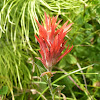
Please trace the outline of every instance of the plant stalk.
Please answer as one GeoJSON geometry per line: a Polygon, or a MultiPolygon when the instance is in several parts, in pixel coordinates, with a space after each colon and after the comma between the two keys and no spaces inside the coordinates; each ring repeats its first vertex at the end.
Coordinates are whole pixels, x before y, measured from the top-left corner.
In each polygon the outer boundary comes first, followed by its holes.
{"type": "Polygon", "coordinates": [[[52,98],[52,100],[54,100],[54,96],[53,89],[51,82],[51,78],[48,77],[48,84],[49,88],[52,98]]]}

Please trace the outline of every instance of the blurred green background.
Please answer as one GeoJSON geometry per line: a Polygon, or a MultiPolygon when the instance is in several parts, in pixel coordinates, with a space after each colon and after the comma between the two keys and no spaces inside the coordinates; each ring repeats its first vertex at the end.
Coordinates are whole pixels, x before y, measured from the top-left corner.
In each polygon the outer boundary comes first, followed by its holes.
{"type": "Polygon", "coordinates": [[[3,100],[51,100],[50,91],[46,89],[47,87],[46,80],[45,76],[40,78],[42,72],[46,71],[41,62],[34,57],[40,56],[39,51],[39,45],[35,39],[34,34],[38,34],[38,28],[34,18],[35,17],[39,22],[44,21],[44,12],[45,12],[52,17],[58,15],[58,20],[63,19],[58,28],[62,26],[68,19],[70,24],[73,22],[72,30],[67,34],[66,39],[67,40],[66,49],[69,43],[70,47],[73,43],[74,47],[73,50],[60,61],[55,67],[52,71],[60,71],[52,77],[52,82],[56,81],[58,82],[53,83],[54,90],[55,94],[55,100],[60,100],[60,99],[69,100],[100,100],[100,0],[0,0],[0,99],[3,100]],[[73,81],[66,77],[62,78],[66,73],[70,73],[70,77],[73,78],[73,81]],[[85,67],[88,66],[85,70],[79,71],[76,73],[73,72],[85,67]],[[61,98],[59,99],[59,91],[61,92],[61,98]],[[44,92],[45,94],[39,95],[44,92]],[[59,81],[56,80],[59,79],[59,81]]]}

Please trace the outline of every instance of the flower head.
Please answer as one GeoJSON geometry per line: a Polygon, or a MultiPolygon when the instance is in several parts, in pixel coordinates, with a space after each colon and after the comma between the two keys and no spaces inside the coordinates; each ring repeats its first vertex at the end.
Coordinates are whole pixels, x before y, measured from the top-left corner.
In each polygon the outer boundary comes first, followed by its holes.
{"type": "Polygon", "coordinates": [[[58,62],[67,54],[72,50],[73,46],[69,49],[69,44],[65,52],[61,55],[61,53],[65,48],[65,46],[66,42],[64,38],[66,34],[67,33],[71,30],[70,28],[73,23],[72,23],[68,25],[67,26],[68,22],[67,20],[60,29],[56,29],[59,24],[62,20],[59,20],[57,23],[57,16],[54,17],[54,15],[51,19],[50,15],[48,18],[45,12],[45,27],[42,23],[42,25],[35,19],[38,25],[39,29],[39,37],[35,35],[36,38],[40,45],[40,49],[39,51],[42,57],[43,58],[37,57],[37,59],[41,60],[41,61],[46,68],[50,70],[51,68],[52,70],[52,66],[56,64],[58,62]]]}

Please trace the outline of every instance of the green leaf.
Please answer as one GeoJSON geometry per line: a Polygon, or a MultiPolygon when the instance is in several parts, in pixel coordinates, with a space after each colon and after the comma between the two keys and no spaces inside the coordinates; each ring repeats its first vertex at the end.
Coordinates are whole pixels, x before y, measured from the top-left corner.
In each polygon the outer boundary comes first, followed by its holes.
{"type": "Polygon", "coordinates": [[[66,57],[66,61],[71,64],[76,64],[77,63],[77,59],[71,54],[68,54],[66,57]]]}
{"type": "Polygon", "coordinates": [[[99,15],[100,15],[100,8],[99,6],[96,10],[99,15]]]}
{"type": "Polygon", "coordinates": [[[0,95],[4,95],[7,94],[8,90],[8,87],[7,86],[3,86],[0,90],[0,95]]]}
{"type": "Polygon", "coordinates": [[[93,28],[93,26],[91,24],[87,23],[85,23],[85,29],[87,29],[92,30],[93,28]]]}
{"type": "Polygon", "coordinates": [[[66,65],[66,60],[64,58],[60,60],[62,61],[59,62],[59,68],[64,68],[66,65]]]}

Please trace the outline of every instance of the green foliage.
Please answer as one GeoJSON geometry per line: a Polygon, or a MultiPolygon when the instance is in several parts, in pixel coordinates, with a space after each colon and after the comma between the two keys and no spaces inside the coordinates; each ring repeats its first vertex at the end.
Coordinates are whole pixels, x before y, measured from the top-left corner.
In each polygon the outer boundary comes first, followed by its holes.
{"type": "Polygon", "coordinates": [[[73,55],[69,54],[66,56],[66,61],[71,64],[76,64],[77,62],[77,60],[73,55]]]}
{"type": "Polygon", "coordinates": [[[8,91],[8,87],[7,86],[3,86],[0,90],[0,95],[6,95],[8,91]]]}
{"type": "MultiPolygon", "coordinates": [[[[35,39],[34,34],[38,34],[38,27],[34,19],[34,16],[39,22],[44,21],[44,11],[51,16],[58,15],[58,20],[63,18],[63,20],[58,27],[59,27],[68,20],[74,23],[72,30],[68,33],[66,37],[67,41],[67,46],[69,44],[71,47],[72,43],[74,47],[70,54],[66,55],[56,66],[53,70],[59,71],[52,77],[52,86],[57,88],[66,85],[63,89],[61,87],[61,93],[63,93],[68,100],[92,100],[91,97],[95,100],[99,100],[100,98],[100,42],[100,0],[0,0],[0,98],[1,96],[5,99],[25,100],[30,99],[35,100],[41,98],[41,100],[47,100],[51,99],[48,88],[46,82],[46,77],[40,77],[41,73],[45,72],[45,69],[42,64],[39,60],[35,59],[36,56],[39,56],[38,50],[39,46],[35,39]],[[86,70],[80,69],[79,70],[75,75],[75,71],[77,71],[77,62],[83,67],[93,64],[95,65],[89,68],[88,66],[86,70]],[[73,81],[69,79],[65,73],[69,73],[74,80],[77,84],[83,91],[78,89],[73,81]],[[87,93],[85,87],[84,89],[85,84],[82,77],[84,72],[87,82],[88,90],[90,94],[87,93]],[[30,63],[27,59],[31,58],[30,63]],[[34,92],[30,91],[34,88],[34,92]],[[80,71],[83,70],[83,73],[80,71]],[[64,71],[60,70],[64,69],[64,71]]],[[[58,95],[58,90],[55,90],[55,98],[59,98],[58,95]]]]}

